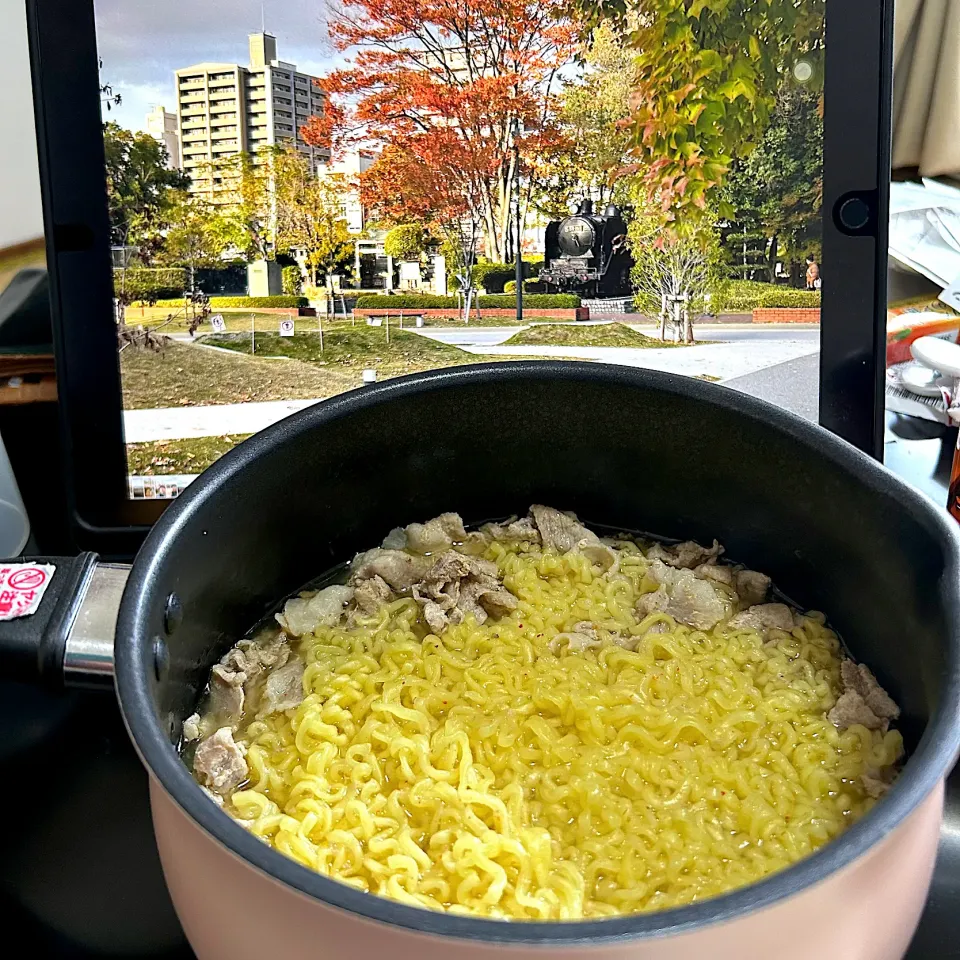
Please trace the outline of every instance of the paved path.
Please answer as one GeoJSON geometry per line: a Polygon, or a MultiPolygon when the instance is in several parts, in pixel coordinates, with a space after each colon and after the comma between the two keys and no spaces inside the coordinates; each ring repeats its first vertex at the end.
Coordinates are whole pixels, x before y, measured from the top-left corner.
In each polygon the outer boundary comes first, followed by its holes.
{"type": "Polygon", "coordinates": [[[125,438],[128,443],[254,433],[304,408],[320,401],[305,398],[305,400],[272,401],[124,411],[125,438]]]}
{"type": "MultiPolygon", "coordinates": [[[[815,325],[698,324],[694,329],[697,340],[727,342],[786,341],[812,343],[816,346],[819,342],[819,327],[815,325]]],[[[500,345],[523,328],[515,326],[507,327],[472,327],[464,325],[456,327],[411,328],[421,335],[434,340],[463,347],[500,345]]],[[[631,324],[635,329],[648,335],[655,335],[655,326],[631,324]]],[[[596,325],[591,321],[577,323],[578,327],[596,325]]]]}
{"type": "Polygon", "coordinates": [[[565,347],[545,346],[521,347],[485,346],[481,348],[463,347],[466,351],[479,355],[508,357],[531,356],[566,358],[582,358],[683,374],[691,376],[705,375],[724,380],[749,374],[773,365],[817,352],[817,343],[808,341],[758,341],[747,348],[741,343],[714,343],[681,348],[658,349],[565,347]]]}

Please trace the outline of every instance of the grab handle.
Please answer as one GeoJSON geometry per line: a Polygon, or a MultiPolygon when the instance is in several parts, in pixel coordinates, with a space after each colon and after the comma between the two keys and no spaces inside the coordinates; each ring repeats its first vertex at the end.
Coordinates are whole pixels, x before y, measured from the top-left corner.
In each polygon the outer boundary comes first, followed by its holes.
{"type": "Polygon", "coordinates": [[[129,567],[99,563],[96,553],[84,553],[74,557],[35,557],[11,562],[54,566],[54,570],[35,612],[14,619],[0,622],[0,677],[31,682],[40,680],[49,686],[105,686],[113,683],[113,643],[118,609],[129,567]]]}

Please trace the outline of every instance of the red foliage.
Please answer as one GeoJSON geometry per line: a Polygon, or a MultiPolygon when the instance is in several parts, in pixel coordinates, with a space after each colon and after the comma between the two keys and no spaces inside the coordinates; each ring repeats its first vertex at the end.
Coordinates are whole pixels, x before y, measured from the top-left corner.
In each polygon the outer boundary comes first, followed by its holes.
{"type": "Polygon", "coordinates": [[[394,219],[434,219],[459,207],[475,216],[485,233],[488,257],[502,257],[510,204],[517,181],[510,131],[515,122],[539,132],[520,136],[521,152],[533,156],[549,123],[560,68],[571,60],[576,50],[576,30],[564,16],[564,0],[344,0],[329,29],[338,49],[353,51],[348,65],[321,81],[329,100],[325,116],[311,119],[303,131],[308,142],[330,146],[376,142],[384,147],[383,157],[364,179],[368,196],[376,190],[376,205],[394,219]]]}

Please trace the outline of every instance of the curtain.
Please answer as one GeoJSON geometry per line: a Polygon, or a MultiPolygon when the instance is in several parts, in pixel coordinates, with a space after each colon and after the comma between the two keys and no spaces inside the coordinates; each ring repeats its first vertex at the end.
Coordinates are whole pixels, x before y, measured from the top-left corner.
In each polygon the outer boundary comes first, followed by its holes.
{"type": "Polygon", "coordinates": [[[948,176],[960,178],[960,0],[896,0],[894,49],[893,162],[893,169],[918,168],[922,176],[948,176]]]}

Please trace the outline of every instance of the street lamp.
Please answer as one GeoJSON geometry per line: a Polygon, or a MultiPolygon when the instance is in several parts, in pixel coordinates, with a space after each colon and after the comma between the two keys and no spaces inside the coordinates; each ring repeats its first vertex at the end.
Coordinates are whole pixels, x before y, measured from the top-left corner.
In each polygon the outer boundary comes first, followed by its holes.
{"type": "Polygon", "coordinates": [[[516,316],[517,325],[523,325],[523,283],[521,202],[520,193],[520,158],[519,137],[521,130],[520,118],[515,118],[511,124],[511,137],[516,188],[516,231],[515,254],[516,316]]]}

